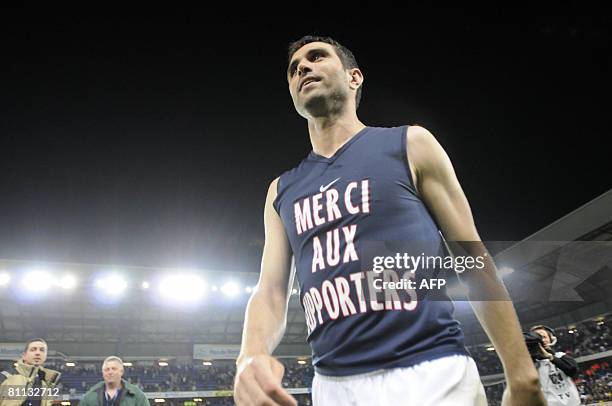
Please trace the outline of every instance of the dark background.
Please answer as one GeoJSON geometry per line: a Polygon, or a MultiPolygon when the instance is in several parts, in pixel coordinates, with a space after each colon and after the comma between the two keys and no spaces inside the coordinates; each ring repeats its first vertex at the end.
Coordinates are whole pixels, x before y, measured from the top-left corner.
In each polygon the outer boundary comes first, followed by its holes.
{"type": "Polygon", "coordinates": [[[305,34],[331,35],[353,51],[366,78],[359,115],[364,124],[379,126],[419,124],[431,130],[449,153],[470,203],[483,240],[521,240],[611,188],[610,107],[610,17],[595,9],[555,16],[485,17],[451,10],[413,14],[352,12],[349,6],[343,18],[318,18],[316,11],[304,9],[294,15],[267,19],[195,12],[152,18],[122,18],[104,15],[58,19],[4,18],[3,30],[0,141],[0,258],[152,266],[191,267],[238,271],[258,271],[263,238],[263,206],[268,182],[298,163],[311,150],[305,121],[294,112],[285,77],[287,44],[305,34]]]}

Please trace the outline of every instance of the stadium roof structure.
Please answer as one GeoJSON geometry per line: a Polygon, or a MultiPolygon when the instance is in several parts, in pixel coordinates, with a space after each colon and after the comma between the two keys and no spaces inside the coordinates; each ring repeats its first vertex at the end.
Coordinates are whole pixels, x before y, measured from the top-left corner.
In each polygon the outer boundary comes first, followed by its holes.
{"type": "MultiPolygon", "coordinates": [[[[608,313],[612,310],[612,189],[535,233],[495,255],[496,264],[510,265],[515,271],[503,279],[514,301],[521,323],[526,327],[536,324],[545,324],[553,327],[564,326],[608,313]],[[564,279],[559,272],[559,261],[567,247],[571,247],[571,257],[585,256],[592,254],[592,269],[569,277],[569,283],[575,295],[571,297],[560,297],[554,294],[555,285],[564,279]],[[595,252],[600,256],[602,249],[607,251],[602,261],[595,260],[595,252]]],[[[467,344],[479,344],[487,341],[486,336],[472,312],[459,309],[457,316],[464,326],[467,344]]]]}
{"type": "MultiPolygon", "coordinates": [[[[189,301],[193,291],[174,291],[174,297],[164,297],[162,290],[167,281],[163,281],[163,275],[183,274],[186,270],[110,266],[106,265],[51,263],[32,261],[0,260],[0,271],[11,274],[11,286],[0,287],[0,342],[23,342],[32,337],[44,337],[49,343],[57,343],[62,353],[70,355],[80,354],[117,353],[134,355],[159,354],[192,354],[194,344],[240,344],[245,308],[250,291],[257,281],[257,274],[250,273],[201,270],[189,270],[189,274],[200,275],[207,283],[206,292],[200,301],[189,301]],[[26,295],[22,280],[28,272],[47,273],[59,280],[67,270],[79,280],[75,289],[68,291],[52,284],[51,288],[26,295]],[[121,276],[127,286],[121,295],[114,296],[96,289],[95,279],[109,274],[109,269],[111,274],[121,276]],[[224,290],[227,284],[233,284],[232,289],[224,290]]],[[[296,355],[308,355],[304,342],[306,328],[296,295],[291,298],[285,344],[298,344],[299,349],[290,351],[296,355]]]]}
{"type": "MultiPolygon", "coordinates": [[[[161,300],[158,275],[176,273],[183,270],[109,266],[105,265],[49,263],[34,261],[0,260],[0,274],[7,271],[14,279],[31,269],[44,269],[58,276],[69,270],[79,281],[75,289],[69,290],[56,286],[34,293],[34,298],[20,296],[24,288],[15,281],[0,287],[0,343],[23,342],[32,337],[43,337],[68,356],[105,354],[154,355],[192,355],[193,343],[237,345],[241,342],[244,313],[249,291],[257,282],[257,273],[197,270],[208,283],[208,289],[200,304],[189,306],[189,297],[193,292],[177,295],[181,306],[161,300]],[[91,286],[95,277],[108,270],[124,275],[127,286],[122,298],[115,298],[98,294],[91,286]],[[223,291],[223,285],[233,280],[233,291],[223,291]],[[151,284],[144,288],[143,281],[151,284]]],[[[541,286],[554,280],[554,264],[560,254],[558,249],[527,256],[525,249],[531,243],[541,241],[612,241],[612,189],[532,235],[495,255],[496,261],[511,265],[516,270],[504,279],[511,294],[527,289],[536,282],[541,286]]],[[[550,301],[548,293],[543,293],[541,301],[520,301],[515,304],[523,324],[545,323],[554,327],[569,324],[609,312],[612,308],[612,268],[603,267],[574,287],[582,299],[569,301],[550,301]]],[[[295,293],[290,299],[286,332],[278,353],[288,355],[303,355],[311,353],[305,342],[307,330],[303,312],[295,293]]],[[[487,340],[467,302],[457,302],[457,316],[464,326],[467,344],[484,344],[487,340]]]]}

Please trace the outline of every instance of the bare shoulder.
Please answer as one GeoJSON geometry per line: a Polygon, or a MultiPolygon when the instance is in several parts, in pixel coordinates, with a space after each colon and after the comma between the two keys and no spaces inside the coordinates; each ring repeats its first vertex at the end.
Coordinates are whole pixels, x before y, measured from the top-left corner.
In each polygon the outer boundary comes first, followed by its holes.
{"type": "Polygon", "coordinates": [[[413,177],[418,186],[425,175],[439,172],[441,168],[447,165],[448,158],[444,150],[431,132],[422,126],[414,125],[408,127],[406,134],[407,140],[407,157],[413,177]]]}
{"type": "Polygon", "coordinates": [[[271,203],[275,198],[276,200],[278,184],[280,177],[276,177],[270,184],[268,188],[267,194],[267,198],[271,203]]]}
{"type": "Polygon", "coordinates": [[[412,125],[408,127],[406,135],[408,148],[408,153],[415,152],[415,153],[422,152],[430,151],[431,152],[433,148],[439,147],[439,144],[433,134],[427,129],[421,126],[417,125],[412,125]]]}

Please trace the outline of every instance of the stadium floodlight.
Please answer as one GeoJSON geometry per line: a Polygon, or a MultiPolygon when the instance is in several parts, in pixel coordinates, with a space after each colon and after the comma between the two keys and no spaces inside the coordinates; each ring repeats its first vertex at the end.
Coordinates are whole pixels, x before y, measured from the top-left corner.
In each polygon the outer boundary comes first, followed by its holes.
{"type": "Polygon", "coordinates": [[[492,346],[487,346],[486,349],[486,351],[495,351],[495,348],[492,346]]]}
{"type": "Polygon", "coordinates": [[[230,281],[230,282],[225,283],[220,289],[222,293],[229,297],[232,297],[237,295],[240,291],[240,287],[235,283],[230,281]]]}
{"type": "Polygon", "coordinates": [[[516,271],[512,268],[507,266],[500,266],[502,267],[498,268],[498,275],[503,278],[515,272],[516,271]]]}
{"type": "Polygon", "coordinates": [[[100,290],[110,296],[116,297],[122,294],[126,289],[128,285],[127,281],[119,274],[112,273],[99,278],[95,282],[95,286],[100,290]]]}
{"type": "Polygon", "coordinates": [[[76,365],[76,363],[72,362],[66,362],[65,366],[68,367],[75,367],[76,365]]]}
{"type": "Polygon", "coordinates": [[[211,366],[212,364],[212,362],[208,361],[203,361],[202,365],[203,364],[205,366],[211,366]]]}
{"type": "Polygon", "coordinates": [[[153,402],[158,403],[165,403],[165,399],[157,398],[153,400],[155,401],[153,402]]]}
{"type": "Polygon", "coordinates": [[[148,281],[143,281],[141,285],[142,289],[145,290],[149,289],[150,285],[148,281]]]}
{"type": "Polygon", "coordinates": [[[196,402],[203,402],[203,399],[201,398],[193,398],[193,401],[196,402]]]}
{"type": "Polygon", "coordinates": [[[71,402],[69,401],[62,401],[61,404],[61,406],[70,406],[71,404],[71,402]]]}
{"type": "Polygon", "coordinates": [[[159,366],[164,367],[168,366],[169,365],[168,362],[164,361],[159,361],[158,364],[159,366]]]}
{"type": "Polygon", "coordinates": [[[205,280],[196,274],[176,274],[163,277],[159,284],[159,292],[162,297],[170,302],[183,303],[195,303],[201,300],[205,294],[206,286],[205,280]]]}
{"type": "Polygon", "coordinates": [[[11,278],[9,273],[3,272],[4,273],[0,273],[0,287],[5,286],[7,286],[10,282],[11,278]]]}
{"type": "Polygon", "coordinates": [[[25,289],[29,291],[34,292],[41,293],[47,291],[51,288],[53,284],[53,280],[52,275],[45,271],[36,270],[28,272],[23,276],[22,280],[22,284],[25,289]]]}
{"type": "Polygon", "coordinates": [[[134,365],[130,362],[124,362],[123,365],[125,367],[131,367],[134,365]]]}
{"type": "Polygon", "coordinates": [[[298,360],[297,363],[301,365],[305,365],[306,363],[306,361],[304,360],[298,360]]]}
{"type": "Polygon", "coordinates": [[[64,275],[57,281],[56,282],[56,286],[62,289],[69,290],[76,288],[77,282],[74,276],[70,275],[64,275]]]}

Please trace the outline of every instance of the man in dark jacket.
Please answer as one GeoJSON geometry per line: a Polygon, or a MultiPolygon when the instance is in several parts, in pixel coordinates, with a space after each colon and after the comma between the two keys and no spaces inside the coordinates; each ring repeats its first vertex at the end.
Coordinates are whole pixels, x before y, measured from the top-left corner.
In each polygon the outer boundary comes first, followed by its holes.
{"type": "Polygon", "coordinates": [[[80,406],[149,406],[149,402],[144,393],[136,386],[122,379],[124,371],[123,362],[119,357],[112,356],[105,359],[102,368],[104,381],[100,382],[92,387],[83,397],[80,402],[80,406]]]}

